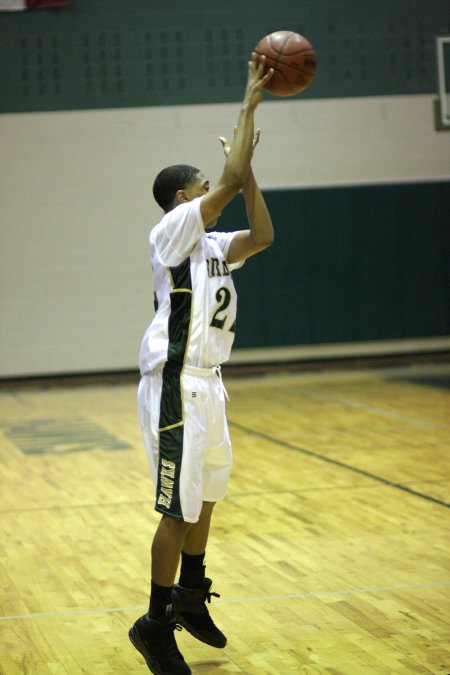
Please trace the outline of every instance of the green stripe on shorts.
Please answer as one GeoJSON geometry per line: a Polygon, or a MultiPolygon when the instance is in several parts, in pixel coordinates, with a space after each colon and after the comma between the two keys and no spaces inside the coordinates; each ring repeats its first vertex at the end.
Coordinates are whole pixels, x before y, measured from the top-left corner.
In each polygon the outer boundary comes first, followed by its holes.
{"type": "Polygon", "coordinates": [[[183,449],[184,422],[183,417],[183,405],[181,389],[181,373],[185,358],[188,343],[191,321],[192,299],[192,283],[190,269],[190,258],[187,258],[180,266],[169,268],[174,287],[170,297],[171,307],[168,323],[168,360],[163,369],[159,427],[159,456],[157,492],[155,510],[177,519],[183,519],[180,500],[179,486],[183,449]]]}
{"type": "Polygon", "coordinates": [[[172,367],[170,363],[166,363],[163,370],[162,388],[160,408],[159,430],[159,451],[158,478],[155,510],[178,519],[183,519],[180,500],[179,485],[183,448],[183,434],[184,430],[181,388],[181,369],[172,367]]]}

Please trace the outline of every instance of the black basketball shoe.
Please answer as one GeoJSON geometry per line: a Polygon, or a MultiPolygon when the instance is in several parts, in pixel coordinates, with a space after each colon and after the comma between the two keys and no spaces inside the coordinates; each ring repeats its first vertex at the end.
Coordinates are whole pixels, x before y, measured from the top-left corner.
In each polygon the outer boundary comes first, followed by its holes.
{"type": "Polygon", "coordinates": [[[176,622],[182,626],[195,637],[199,640],[211,646],[219,648],[224,648],[227,643],[227,638],[215,625],[209,614],[206,604],[211,602],[211,596],[220,597],[218,593],[212,593],[210,590],[212,583],[212,579],[204,578],[202,588],[186,588],[176,584],[173,589],[171,598],[176,616],[176,622]]]}
{"type": "Polygon", "coordinates": [[[150,671],[156,675],[191,675],[191,670],[185,661],[177,646],[174,635],[176,624],[174,620],[168,621],[164,616],[161,621],[145,615],[137,620],[129,632],[129,637],[133,645],[144,657],[150,671]]]}

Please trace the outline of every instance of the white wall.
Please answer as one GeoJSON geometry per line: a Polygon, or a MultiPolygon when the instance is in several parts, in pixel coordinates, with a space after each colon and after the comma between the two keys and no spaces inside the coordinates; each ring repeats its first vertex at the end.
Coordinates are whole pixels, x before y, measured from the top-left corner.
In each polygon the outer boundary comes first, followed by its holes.
{"type": "MultiPolygon", "coordinates": [[[[218,136],[232,133],[240,105],[234,104],[4,115],[0,117],[1,176],[0,181],[0,288],[0,377],[136,368],[140,339],[152,315],[152,290],[147,248],[148,231],[161,214],[151,195],[152,180],[161,167],[180,162],[198,165],[214,182],[221,170],[223,159],[218,136]]],[[[289,100],[264,102],[257,111],[256,123],[263,130],[254,161],[255,172],[262,186],[297,186],[440,178],[450,174],[450,134],[433,130],[433,96],[403,96],[396,97],[314,100],[289,100]]]]}

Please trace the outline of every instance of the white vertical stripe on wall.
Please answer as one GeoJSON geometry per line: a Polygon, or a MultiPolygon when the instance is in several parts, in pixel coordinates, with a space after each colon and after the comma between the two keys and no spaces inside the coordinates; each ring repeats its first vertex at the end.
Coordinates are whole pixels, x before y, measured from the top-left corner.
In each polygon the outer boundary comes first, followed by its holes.
{"type": "MultiPolygon", "coordinates": [[[[152,291],[147,248],[147,233],[160,214],[152,199],[151,184],[159,168],[181,161],[199,166],[214,182],[224,162],[217,136],[231,134],[239,109],[239,104],[210,105],[17,114],[0,116],[1,177],[0,186],[1,325],[0,342],[0,377],[136,368],[140,338],[152,314],[152,291]]],[[[450,134],[434,131],[432,95],[281,101],[266,102],[257,110],[257,126],[262,127],[262,138],[253,161],[261,185],[282,186],[340,184],[438,178],[450,174],[450,134]]]]}

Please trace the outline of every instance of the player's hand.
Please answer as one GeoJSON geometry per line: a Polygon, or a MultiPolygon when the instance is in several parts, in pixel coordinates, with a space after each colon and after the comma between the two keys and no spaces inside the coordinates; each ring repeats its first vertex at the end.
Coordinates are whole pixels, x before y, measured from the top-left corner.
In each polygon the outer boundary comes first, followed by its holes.
{"type": "MultiPolygon", "coordinates": [[[[224,137],[218,137],[222,145],[223,151],[226,157],[228,157],[231,147],[230,142],[224,137]]],[[[259,142],[260,136],[260,129],[258,128],[255,132],[253,140],[253,151],[259,142]]],[[[235,126],[233,132],[235,135],[238,126],[235,126]]]]}
{"type": "Polygon", "coordinates": [[[266,64],[266,57],[263,55],[259,55],[254,52],[253,51],[251,59],[248,64],[248,77],[246,90],[244,98],[244,105],[248,105],[251,109],[255,109],[260,102],[262,97],[262,89],[270,79],[275,71],[271,67],[265,74],[266,64]]]}

